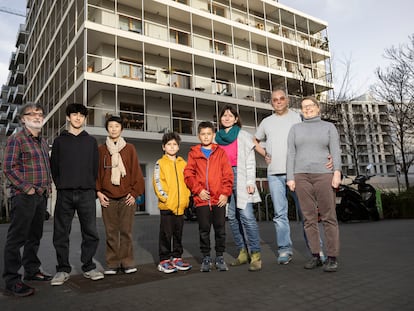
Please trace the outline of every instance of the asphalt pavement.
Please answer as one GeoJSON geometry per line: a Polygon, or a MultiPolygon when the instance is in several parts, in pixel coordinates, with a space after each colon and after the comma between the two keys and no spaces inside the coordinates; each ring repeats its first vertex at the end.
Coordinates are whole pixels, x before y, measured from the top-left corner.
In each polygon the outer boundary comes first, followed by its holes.
{"type": "MultiPolygon", "coordinates": [[[[80,257],[80,243],[81,237],[79,223],[75,218],[72,225],[70,260],[72,267],[71,277],[63,286],[52,286],[47,282],[28,282],[36,288],[35,295],[23,298],[0,295],[0,310],[112,310],[265,310],[414,310],[414,219],[340,224],[341,255],[338,259],[340,267],[336,273],[325,273],[322,269],[306,270],[302,268],[309,256],[304,242],[301,224],[291,220],[291,234],[294,248],[293,261],[287,265],[277,265],[275,251],[275,231],[272,221],[259,221],[263,267],[260,272],[249,272],[247,265],[232,267],[226,272],[212,271],[208,273],[199,272],[201,258],[198,241],[198,226],[196,222],[186,221],[184,227],[184,257],[193,264],[193,269],[187,272],[179,272],[168,275],[157,271],[159,216],[135,216],[134,238],[135,242],[135,256],[138,266],[138,273],[107,276],[102,280],[92,281],[82,276],[80,257]]],[[[51,219],[45,222],[44,233],[39,252],[43,270],[55,274],[56,257],[52,243],[53,223],[51,219]]],[[[95,258],[98,269],[103,270],[105,263],[105,236],[103,223],[99,217],[98,226],[101,240],[95,258]]],[[[237,252],[228,226],[225,259],[229,263],[237,256],[237,252]]],[[[0,229],[0,252],[3,253],[8,224],[1,224],[0,229]]],[[[3,256],[0,257],[0,266],[3,271],[3,256]]],[[[4,282],[1,278],[0,287],[4,289],[4,282]]]]}

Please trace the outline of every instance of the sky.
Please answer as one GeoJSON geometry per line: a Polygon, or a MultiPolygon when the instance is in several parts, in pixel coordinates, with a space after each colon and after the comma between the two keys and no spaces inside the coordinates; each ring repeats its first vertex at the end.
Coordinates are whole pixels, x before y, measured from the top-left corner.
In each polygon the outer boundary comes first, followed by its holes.
{"type": "MultiPolygon", "coordinates": [[[[414,0],[395,0],[391,1],[379,0],[279,0],[280,3],[322,20],[328,23],[328,32],[330,48],[332,59],[334,84],[337,88],[342,83],[345,68],[344,63],[350,60],[351,66],[351,91],[355,96],[366,92],[371,84],[375,83],[375,71],[377,67],[386,68],[388,61],[383,57],[385,49],[402,44],[408,43],[409,36],[414,34],[414,20],[412,16],[414,9],[414,0]]],[[[8,67],[12,51],[15,51],[16,35],[20,24],[25,22],[23,17],[0,12],[0,85],[5,83],[9,74],[8,67]]],[[[0,0],[0,7],[5,7],[22,12],[26,11],[26,0],[0,0]]]]}

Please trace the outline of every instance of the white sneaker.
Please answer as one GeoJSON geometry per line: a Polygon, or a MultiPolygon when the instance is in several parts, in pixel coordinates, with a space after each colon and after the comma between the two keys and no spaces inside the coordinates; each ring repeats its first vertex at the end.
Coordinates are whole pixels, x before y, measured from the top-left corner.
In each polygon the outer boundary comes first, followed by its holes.
{"type": "Polygon", "coordinates": [[[104,278],[104,274],[94,269],[91,270],[83,273],[83,275],[84,277],[95,281],[95,280],[99,280],[104,278]]]}
{"type": "Polygon", "coordinates": [[[118,269],[111,268],[107,268],[109,269],[104,270],[104,275],[116,275],[118,273],[118,269]]]}
{"type": "Polygon", "coordinates": [[[129,268],[124,268],[124,272],[125,274],[129,274],[137,272],[137,268],[135,267],[127,267],[129,268]]]}
{"type": "Polygon", "coordinates": [[[56,286],[64,284],[70,277],[69,273],[65,272],[57,272],[53,278],[52,277],[51,284],[52,286],[56,286]]]}

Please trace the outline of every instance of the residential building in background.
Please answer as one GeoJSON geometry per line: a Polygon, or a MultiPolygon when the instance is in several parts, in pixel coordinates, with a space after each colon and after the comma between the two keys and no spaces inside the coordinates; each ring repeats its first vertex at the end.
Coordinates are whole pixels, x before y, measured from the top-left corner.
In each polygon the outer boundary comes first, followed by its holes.
{"type": "Polygon", "coordinates": [[[373,166],[372,172],[378,176],[389,177],[396,177],[395,160],[390,127],[388,119],[388,110],[387,103],[377,101],[368,94],[365,94],[349,102],[340,103],[340,110],[341,120],[337,125],[340,136],[342,153],[343,174],[352,175],[365,174],[366,168],[370,162],[373,166]]]}
{"type": "MultiPolygon", "coordinates": [[[[103,143],[107,134],[103,124],[109,115],[121,115],[125,124],[124,137],[136,146],[144,175],[151,176],[155,161],[163,154],[160,145],[162,134],[167,131],[177,131],[183,139],[180,152],[185,158],[191,145],[196,143],[197,125],[204,120],[216,121],[220,108],[229,103],[237,107],[246,130],[253,133],[263,118],[271,114],[273,109],[269,103],[272,88],[286,88],[292,106],[298,108],[301,96],[315,95],[322,103],[326,103],[333,88],[326,22],[271,0],[182,0],[178,1],[156,0],[130,0],[38,1],[28,0],[27,8],[26,33],[24,66],[25,88],[21,100],[41,102],[46,110],[44,132],[50,144],[66,127],[65,107],[69,103],[75,102],[85,104],[89,110],[86,130],[103,143]]],[[[146,181],[147,193],[138,211],[153,214],[159,213],[149,177],[146,181]]],[[[265,162],[258,160],[259,166],[265,167],[265,162]]]]}

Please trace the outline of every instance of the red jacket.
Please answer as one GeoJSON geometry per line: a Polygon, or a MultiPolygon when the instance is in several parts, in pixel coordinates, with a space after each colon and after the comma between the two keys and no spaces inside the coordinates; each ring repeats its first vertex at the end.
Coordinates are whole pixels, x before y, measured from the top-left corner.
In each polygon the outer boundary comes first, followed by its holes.
{"type": "Polygon", "coordinates": [[[233,172],[227,156],[224,150],[220,148],[217,144],[212,144],[212,152],[209,158],[206,158],[201,149],[201,145],[193,146],[189,151],[187,165],[184,171],[185,182],[194,196],[194,202],[195,206],[203,206],[208,205],[210,206],[217,205],[221,194],[228,196],[232,195],[233,179],[233,172]],[[210,192],[210,201],[205,201],[203,200],[197,195],[204,189],[210,192]]]}

